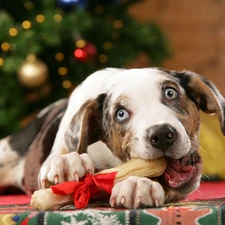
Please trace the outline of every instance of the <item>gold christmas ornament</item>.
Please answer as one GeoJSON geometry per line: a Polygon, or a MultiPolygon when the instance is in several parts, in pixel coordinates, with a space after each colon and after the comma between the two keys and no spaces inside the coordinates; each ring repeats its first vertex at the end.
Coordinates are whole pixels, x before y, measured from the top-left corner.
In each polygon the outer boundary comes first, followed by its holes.
{"type": "Polygon", "coordinates": [[[32,54],[31,54],[27,57],[26,61],[22,64],[18,70],[18,77],[21,84],[22,85],[28,88],[35,88],[39,87],[45,83],[47,81],[48,77],[48,69],[45,63],[36,58],[36,56],[32,54]]]}

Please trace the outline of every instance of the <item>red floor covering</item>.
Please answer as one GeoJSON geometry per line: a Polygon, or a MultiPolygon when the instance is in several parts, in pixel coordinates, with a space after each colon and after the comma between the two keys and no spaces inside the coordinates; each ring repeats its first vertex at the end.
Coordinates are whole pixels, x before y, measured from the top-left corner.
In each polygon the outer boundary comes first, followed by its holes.
{"type": "MultiPolygon", "coordinates": [[[[190,196],[186,199],[189,201],[203,200],[207,200],[223,198],[225,197],[225,181],[221,181],[223,182],[207,182],[201,183],[200,188],[193,193],[189,195],[190,196]]],[[[13,195],[1,196],[0,194],[0,205],[23,204],[28,204],[30,201],[30,197],[29,197],[25,195],[13,195]]]]}

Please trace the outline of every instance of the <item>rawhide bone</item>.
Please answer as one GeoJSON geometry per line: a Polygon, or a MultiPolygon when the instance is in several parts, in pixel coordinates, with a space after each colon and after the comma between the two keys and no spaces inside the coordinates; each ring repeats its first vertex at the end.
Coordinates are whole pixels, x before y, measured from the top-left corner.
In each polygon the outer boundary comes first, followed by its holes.
{"type": "Polygon", "coordinates": [[[163,174],[166,168],[167,163],[164,157],[152,160],[147,160],[135,158],[117,167],[101,171],[93,175],[89,174],[85,176],[83,180],[78,182],[76,181],[65,182],[51,187],[51,188],[42,189],[35,191],[32,196],[30,204],[34,208],[40,210],[55,210],[60,208],[73,202],[76,208],[83,208],[87,206],[91,196],[95,196],[100,190],[104,190],[110,194],[114,184],[123,180],[130,176],[149,177],[158,177],[163,174]]]}

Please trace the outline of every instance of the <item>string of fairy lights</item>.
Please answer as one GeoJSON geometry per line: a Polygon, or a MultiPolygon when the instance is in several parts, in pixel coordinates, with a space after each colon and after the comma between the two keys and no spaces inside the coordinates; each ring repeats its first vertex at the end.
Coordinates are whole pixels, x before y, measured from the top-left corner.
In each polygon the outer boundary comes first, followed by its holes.
{"type": "MultiPolygon", "coordinates": [[[[105,50],[104,53],[99,53],[96,48],[93,44],[81,38],[76,39],[78,40],[74,40],[75,44],[75,49],[73,55],[78,61],[82,62],[86,62],[90,56],[99,61],[102,64],[107,63],[108,57],[106,52],[111,50],[113,46],[112,42],[106,41],[102,44],[102,48],[105,50]]],[[[8,28],[8,35],[12,38],[17,37],[20,33],[22,29],[25,31],[23,34],[28,38],[33,36],[32,28],[34,23],[38,23],[41,24],[46,22],[46,16],[43,14],[38,14],[33,21],[31,20],[24,20],[21,24],[17,24],[12,27],[8,28]]],[[[54,55],[54,59],[59,63],[56,64],[60,65],[58,68],[58,73],[62,78],[62,88],[69,89],[73,87],[72,83],[69,79],[69,69],[67,66],[63,66],[63,62],[65,61],[65,56],[63,51],[59,51],[54,55]]],[[[7,41],[3,41],[0,46],[1,49],[0,54],[0,67],[4,65],[5,58],[6,58],[10,51],[17,51],[17,46],[13,42],[7,41]]],[[[112,22],[114,30],[112,33],[112,39],[119,39],[119,34],[118,30],[120,30],[124,25],[122,20],[118,20],[114,15],[109,15],[108,20],[112,22]]],[[[55,23],[61,23],[63,19],[63,15],[60,13],[56,13],[52,18],[55,23]]],[[[95,7],[94,11],[97,15],[101,15],[104,11],[104,7],[100,5],[95,7]]],[[[34,6],[35,5],[29,0],[24,3],[25,8],[28,10],[33,10],[34,6]]],[[[20,77],[25,75],[18,69],[17,73],[20,73],[20,77]]],[[[21,83],[29,88],[29,83],[21,83]]],[[[26,60],[23,64],[23,66],[30,63],[26,60]]],[[[40,79],[45,83],[46,79],[40,79]]],[[[37,76],[34,76],[34,79],[37,79],[37,76]]],[[[37,59],[39,64],[41,61],[37,59]]],[[[40,82],[36,85],[40,86],[40,82]]],[[[35,87],[35,84],[30,86],[35,87]]],[[[21,82],[24,79],[20,79],[21,82]]],[[[27,58],[30,56],[28,54],[27,58]]],[[[31,76],[28,77],[31,79],[31,76]]],[[[34,63],[34,61],[31,62],[34,63]]]]}

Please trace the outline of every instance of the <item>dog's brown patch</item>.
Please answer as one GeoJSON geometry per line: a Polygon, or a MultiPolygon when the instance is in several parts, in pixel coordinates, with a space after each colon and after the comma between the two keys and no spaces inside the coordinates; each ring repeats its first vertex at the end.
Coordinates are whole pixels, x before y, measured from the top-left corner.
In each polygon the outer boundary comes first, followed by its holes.
{"type": "Polygon", "coordinates": [[[121,106],[125,107],[129,107],[128,97],[126,95],[122,95],[117,98],[115,102],[114,102],[111,107],[111,95],[109,95],[109,96],[105,102],[104,107],[103,114],[104,112],[103,118],[103,122],[104,130],[106,134],[107,138],[107,144],[109,148],[113,151],[113,153],[123,161],[127,161],[130,157],[130,153],[131,149],[130,142],[132,135],[131,131],[128,128],[127,121],[121,123],[116,120],[116,109],[121,106]]]}
{"type": "Polygon", "coordinates": [[[87,146],[99,140],[103,140],[102,125],[102,102],[104,99],[102,95],[101,94],[98,98],[86,101],[82,106],[78,112],[76,113],[71,121],[66,133],[65,134],[65,141],[70,151],[76,151],[81,154],[87,152],[87,146]]]}
{"type": "Polygon", "coordinates": [[[174,81],[167,81],[161,86],[165,86],[162,89],[162,100],[161,98],[162,103],[173,110],[176,114],[176,116],[180,122],[181,122],[185,129],[189,137],[195,137],[198,135],[200,122],[199,113],[198,109],[195,104],[191,101],[189,97],[181,91],[178,84],[174,81]],[[178,94],[177,98],[172,100],[168,100],[164,97],[164,93],[165,87],[170,87],[175,88],[175,89],[178,93],[178,94]]]}
{"type": "Polygon", "coordinates": [[[205,78],[195,73],[188,71],[183,71],[179,72],[173,71],[170,74],[175,77],[178,78],[180,85],[185,89],[186,93],[190,99],[194,102],[199,109],[206,113],[216,113],[220,122],[221,129],[224,134],[225,134],[224,112],[225,106],[223,99],[216,87],[208,80],[205,78]]]}
{"type": "MultiPolygon", "coordinates": [[[[62,101],[54,107],[49,109],[49,111],[47,111],[47,116],[43,115],[44,119],[44,123],[43,123],[39,133],[32,143],[29,147],[29,151],[28,151],[24,167],[24,188],[27,193],[32,193],[33,191],[38,189],[38,176],[41,166],[46,159],[50,152],[52,148],[56,134],[57,133],[60,122],[63,116],[67,106],[67,100],[63,101],[62,101]]],[[[65,150],[61,148],[62,154],[63,154],[65,150]]]]}
{"type": "Polygon", "coordinates": [[[193,103],[189,100],[187,98],[186,103],[185,105],[187,114],[177,114],[178,119],[180,120],[184,127],[189,137],[194,138],[196,138],[197,137],[199,132],[200,120],[199,113],[197,109],[193,103]]]}
{"type": "Polygon", "coordinates": [[[114,126],[112,130],[112,136],[111,134],[110,144],[109,144],[112,150],[113,148],[113,153],[123,161],[125,162],[130,159],[131,145],[130,146],[132,136],[132,132],[130,131],[126,131],[128,132],[124,133],[124,128],[120,126],[116,125],[118,126],[114,126]]]}
{"type": "MultiPolygon", "coordinates": [[[[182,124],[185,129],[191,143],[190,154],[192,153],[197,157],[199,153],[199,149],[198,151],[199,146],[198,139],[197,139],[199,131],[200,124],[200,120],[199,113],[194,103],[192,102],[184,96],[180,99],[178,106],[176,107],[178,108],[182,107],[183,109],[181,114],[181,110],[175,110],[177,118],[182,124]]],[[[180,192],[182,193],[185,191],[186,187],[180,192]]]]}

